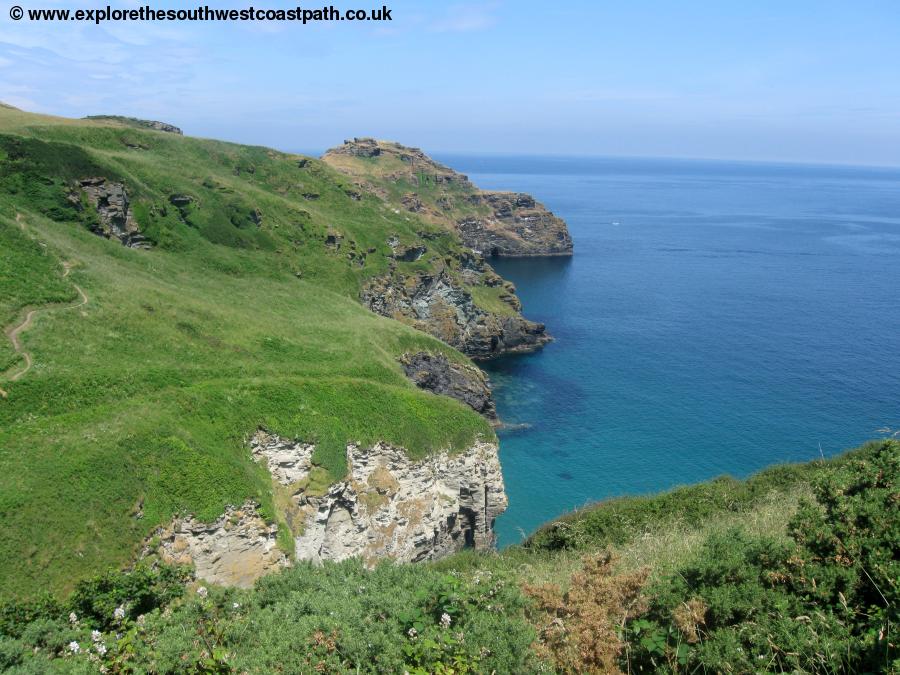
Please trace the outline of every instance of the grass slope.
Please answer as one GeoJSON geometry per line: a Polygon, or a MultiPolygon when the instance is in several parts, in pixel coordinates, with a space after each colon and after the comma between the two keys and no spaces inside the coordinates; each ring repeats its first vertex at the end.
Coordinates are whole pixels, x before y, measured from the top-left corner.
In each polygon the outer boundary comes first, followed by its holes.
{"type": "MultiPolygon", "coordinates": [[[[10,395],[0,406],[0,596],[26,596],[43,589],[65,592],[91,571],[125,563],[145,536],[177,512],[190,512],[205,520],[221,513],[226,504],[257,498],[267,516],[277,520],[268,475],[251,460],[244,440],[259,426],[317,443],[314,460],[332,481],[344,476],[346,442],[383,440],[405,447],[414,458],[442,448],[462,449],[477,437],[494,438],[485,420],[455,401],[417,390],[404,376],[396,359],[407,350],[442,351],[455,361],[465,358],[440,342],[399,323],[372,315],[356,301],[361,280],[388,267],[388,236],[412,239],[429,226],[398,217],[374,198],[348,196],[344,178],[320,162],[272,151],[131,128],[108,122],[57,120],[2,108],[0,116],[0,323],[9,327],[30,307],[47,306],[21,338],[35,366],[17,382],[0,381],[10,395]],[[79,210],[66,198],[73,180],[94,176],[125,182],[138,222],[156,245],[152,251],[134,251],[89,232],[93,209],[79,210]],[[76,300],[75,283],[85,291],[90,301],[77,311],[54,311],[51,304],[76,300]],[[172,194],[189,194],[194,201],[182,210],[169,203],[172,194]],[[344,237],[339,251],[324,242],[333,231],[344,237]],[[64,261],[73,267],[63,279],[64,261]]],[[[6,339],[0,347],[0,369],[7,371],[20,361],[6,339]]],[[[438,255],[452,253],[459,246],[448,236],[429,242],[438,255]]]]}

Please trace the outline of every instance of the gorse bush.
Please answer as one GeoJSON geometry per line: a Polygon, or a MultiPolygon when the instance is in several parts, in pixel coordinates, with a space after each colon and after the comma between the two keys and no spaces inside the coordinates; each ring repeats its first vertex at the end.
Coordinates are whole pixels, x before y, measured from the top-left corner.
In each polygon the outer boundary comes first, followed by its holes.
{"type": "Polygon", "coordinates": [[[775,671],[850,673],[869,672],[896,672],[900,667],[897,639],[900,567],[900,443],[889,441],[873,447],[864,456],[840,463],[821,473],[814,483],[816,499],[803,504],[791,523],[789,542],[772,538],[753,538],[738,529],[708,538],[690,563],[648,588],[649,606],[646,616],[630,621],[626,631],[631,647],[631,667],[638,671],[738,672],[775,671]]]}
{"type": "Polygon", "coordinates": [[[261,580],[253,591],[198,588],[182,597],[179,569],[106,575],[79,586],[71,602],[38,607],[6,606],[0,634],[0,657],[4,668],[22,672],[94,672],[101,666],[108,672],[161,673],[276,672],[405,672],[415,673],[528,672],[537,669],[537,660],[528,648],[536,635],[524,615],[526,600],[511,577],[482,570],[471,574],[441,572],[430,566],[403,566],[386,563],[371,571],[355,560],[318,568],[305,564],[261,580]]]}

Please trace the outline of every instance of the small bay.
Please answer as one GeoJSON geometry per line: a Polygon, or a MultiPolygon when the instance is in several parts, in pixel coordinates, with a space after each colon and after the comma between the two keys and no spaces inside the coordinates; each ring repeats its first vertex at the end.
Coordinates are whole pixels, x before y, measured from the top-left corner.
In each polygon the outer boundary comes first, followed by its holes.
{"type": "Polygon", "coordinates": [[[741,477],[771,464],[830,455],[900,427],[900,170],[678,160],[444,156],[439,159],[468,175],[480,188],[529,192],[568,222],[575,244],[574,258],[491,260],[498,272],[516,284],[527,317],[544,322],[556,341],[537,354],[504,358],[486,365],[495,388],[499,413],[508,426],[501,434],[501,457],[511,507],[497,522],[501,546],[514,543],[546,521],[589,502],[620,495],[649,493],[726,474],[741,477]]]}

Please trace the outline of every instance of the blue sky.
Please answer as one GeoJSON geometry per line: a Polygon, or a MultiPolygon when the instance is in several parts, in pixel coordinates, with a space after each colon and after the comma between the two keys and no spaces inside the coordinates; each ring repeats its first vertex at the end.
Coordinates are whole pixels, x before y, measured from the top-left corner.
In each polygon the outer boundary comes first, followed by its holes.
{"type": "MultiPolygon", "coordinates": [[[[436,151],[697,157],[900,165],[900,3],[896,0],[628,1],[491,0],[461,3],[387,0],[395,19],[389,24],[342,23],[318,25],[143,23],[92,25],[11,21],[4,6],[0,14],[0,99],[26,109],[69,116],[114,113],[166,120],[183,127],[187,133],[296,150],[325,149],[350,136],[373,135],[436,151]]],[[[74,0],[15,0],[25,7],[96,7],[108,4],[74,0]]],[[[381,6],[382,0],[332,0],[340,9],[381,6]]],[[[297,3],[255,0],[256,7],[293,7],[297,3]]],[[[250,3],[208,0],[210,5],[240,7],[250,3]]],[[[115,7],[137,7],[144,2],[109,2],[115,7]]],[[[189,7],[173,0],[154,7],[189,7]]]]}

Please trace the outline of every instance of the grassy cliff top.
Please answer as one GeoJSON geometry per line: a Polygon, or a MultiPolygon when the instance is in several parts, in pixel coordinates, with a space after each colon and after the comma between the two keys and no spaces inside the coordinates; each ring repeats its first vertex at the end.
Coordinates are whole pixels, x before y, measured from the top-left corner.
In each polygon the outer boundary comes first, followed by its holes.
{"type": "Polygon", "coordinates": [[[323,481],[344,476],[346,443],[383,440],[405,448],[415,458],[440,449],[460,450],[479,438],[495,438],[488,422],[458,402],[419,390],[408,381],[396,359],[408,351],[440,351],[460,363],[466,358],[442,343],[401,323],[374,315],[357,301],[361,283],[391,267],[425,269],[462,249],[457,239],[412,215],[399,216],[374,196],[358,193],[347,178],[315,158],[149,130],[116,119],[74,120],[31,114],[0,107],[0,324],[11,331],[35,311],[27,328],[18,333],[19,350],[5,337],[0,344],[0,386],[9,396],[0,400],[0,585],[2,596],[27,595],[41,589],[64,591],[89,572],[129,561],[142,539],[179,511],[212,520],[228,505],[255,498],[275,521],[269,474],[252,462],[245,441],[259,427],[316,443],[315,461],[323,481]],[[125,186],[131,213],[153,248],[138,251],[92,233],[98,211],[79,194],[78,183],[90,177],[125,186]],[[411,263],[392,260],[388,238],[414,243],[431,230],[428,258],[411,263]],[[343,246],[328,245],[337,234],[343,246]]]}

